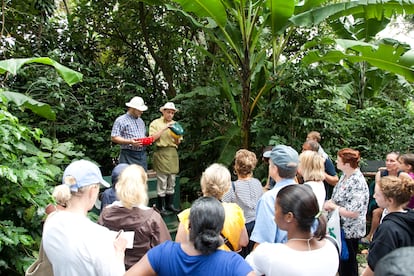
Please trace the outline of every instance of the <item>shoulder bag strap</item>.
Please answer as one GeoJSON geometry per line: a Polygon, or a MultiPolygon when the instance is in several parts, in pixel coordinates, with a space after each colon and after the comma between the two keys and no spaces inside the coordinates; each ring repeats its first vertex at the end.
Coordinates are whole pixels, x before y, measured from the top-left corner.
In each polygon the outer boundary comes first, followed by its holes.
{"type": "Polygon", "coordinates": [[[224,244],[232,251],[234,251],[234,248],[228,239],[221,233],[220,234],[224,241],[224,244]]]}
{"type": "Polygon", "coordinates": [[[340,252],[339,247],[337,242],[334,238],[329,235],[326,235],[325,238],[334,244],[334,245],[337,250],[338,254],[340,254],[340,252]]]}

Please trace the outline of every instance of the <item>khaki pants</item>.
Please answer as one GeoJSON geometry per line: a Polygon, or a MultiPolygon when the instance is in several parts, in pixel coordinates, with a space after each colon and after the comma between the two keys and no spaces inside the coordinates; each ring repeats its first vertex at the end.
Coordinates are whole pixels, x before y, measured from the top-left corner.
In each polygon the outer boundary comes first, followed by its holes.
{"type": "Polygon", "coordinates": [[[174,194],[175,190],[174,190],[176,178],[176,174],[172,174],[158,173],[158,171],[156,175],[157,179],[157,192],[158,196],[164,197],[166,194],[170,195],[174,194]]]}

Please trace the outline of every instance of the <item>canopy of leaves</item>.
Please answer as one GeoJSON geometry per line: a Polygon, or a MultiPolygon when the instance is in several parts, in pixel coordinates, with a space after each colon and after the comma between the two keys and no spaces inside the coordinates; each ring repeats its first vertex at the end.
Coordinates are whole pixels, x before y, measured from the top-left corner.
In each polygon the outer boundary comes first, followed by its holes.
{"type": "MultiPolygon", "coordinates": [[[[110,133],[114,119],[126,111],[125,103],[135,96],[142,96],[150,108],[141,116],[147,125],[160,115],[159,107],[172,99],[180,110],[175,116],[185,130],[184,140],[179,149],[180,159],[181,198],[190,201],[198,196],[200,174],[210,163],[220,161],[231,167],[235,151],[241,147],[242,129],[249,134],[248,146],[260,158],[262,148],[269,144],[290,144],[299,151],[308,131],[317,129],[323,135],[322,146],[333,158],[341,147],[353,147],[361,150],[364,159],[382,159],[389,150],[412,151],[413,119],[412,57],[406,45],[388,40],[376,41],[374,35],[386,25],[397,3],[411,14],[410,1],[310,1],[113,1],[64,1],[68,6],[52,6],[50,0],[29,0],[25,1],[9,1],[4,10],[4,56],[13,58],[48,57],[82,74],[82,82],[68,85],[63,75],[48,67],[31,64],[23,66],[16,76],[10,73],[2,75],[4,127],[5,137],[2,165],[20,164],[21,168],[0,170],[0,175],[8,185],[2,196],[12,218],[1,222],[0,237],[2,257],[0,264],[8,271],[21,272],[39,237],[41,216],[38,212],[50,198],[48,186],[59,178],[61,165],[81,152],[102,165],[104,173],[109,175],[118,157],[119,147],[110,143],[110,133]],[[16,188],[25,186],[26,191],[17,199],[16,188]],[[17,95],[19,99],[18,106],[9,101],[17,95]],[[384,5],[380,10],[374,9],[375,5],[384,5]],[[210,5],[202,9],[203,3],[210,5]]],[[[260,162],[254,176],[266,179],[268,169],[260,162]]],[[[150,169],[153,147],[148,149],[150,169]]]]}

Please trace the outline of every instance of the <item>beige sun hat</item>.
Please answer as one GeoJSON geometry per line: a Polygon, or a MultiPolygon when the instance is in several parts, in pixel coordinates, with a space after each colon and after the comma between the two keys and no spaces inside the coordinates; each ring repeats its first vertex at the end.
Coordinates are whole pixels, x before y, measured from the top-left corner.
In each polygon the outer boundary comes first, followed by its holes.
{"type": "Polygon", "coordinates": [[[161,112],[166,109],[173,110],[177,112],[178,112],[178,109],[176,109],[174,103],[172,102],[168,102],[163,106],[159,108],[161,109],[159,109],[161,112]]]}
{"type": "Polygon", "coordinates": [[[126,103],[126,106],[129,107],[136,109],[143,112],[144,111],[145,111],[149,108],[144,104],[144,100],[140,97],[136,96],[131,99],[130,102],[126,103]]]}

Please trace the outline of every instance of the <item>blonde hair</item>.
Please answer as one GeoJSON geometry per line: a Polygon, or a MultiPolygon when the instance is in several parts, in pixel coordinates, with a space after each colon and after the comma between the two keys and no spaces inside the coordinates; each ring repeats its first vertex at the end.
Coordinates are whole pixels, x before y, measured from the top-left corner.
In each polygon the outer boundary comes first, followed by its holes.
{"type": "Polygon", "coordinates": [[[379,187],[386,198],[390,198],[394,199],[397,205],[401,205],[407,203],[414,194],[414,181],[409,177],[384,176],[380,178],[379,187]]]}
{"type": "Polygon", "coordinates": [[[68,202],[71,198],[71,194],[69,186],[65,184],[62,184],[55,187],[54,188],[52,195],[58,205],[65,206],[67,206],[68,202]]]}
{"type": "Polygon", "coordinates": [[[147,175],[144,169],[140,165],[133,164],[125,168],[121,173],[118,179],[116,186],[116,192],[118,199],[122,202],[123,206],[129,209],[132,209],[132,207],[140,205],[140,204],[147,205],[148,201],[147,186],[147,175]]]}
{"type": "Polygon", "coordinates": [[[246,176],[252,173],[256,166],[257,162],[257,158],[255,153],[245,149],[241,149],[236,152],[235,157],[235,163],[234,168],[237,174],[241,176],[246,176]]]}
{"type": "Polygon", "coordinates": [[[52,193],[52,195],[55,200],[57,204],[65,207],[69,206],[69,203],[72,197],[80,197],[84,194],[86,190],[90,189],[92,187],[99,186],[99,184],[93,184],[82,187],[77,190],[79,191],[72,191],[70,190],[70,186],[76,184],[76,179],[72,176],[66,176],[63,181],[64,183],[60,185],[54,187],[54,189],[52,193]]]}
{"type": "Polygon", "coordinates": [[[228,169],[222,164],[214,163],[207,168],[203,173],[200,181],[201,185],[202,192],[204,196],[209,196],[214,197],[221,200],[224,194],[228,192],[231,184],[231,175],[228,169]]]}
{"type": "Polygon", "coordinates": [[[322,156],[318,153],[314,151],[307,150],[305,151],[304,151],[299,155],[299,159],[300,163],[299,162],[300,171],[304,179],[304,181],[323,181],[325,178],[325,173],[324,162],[325,162],[322,156]]]}

